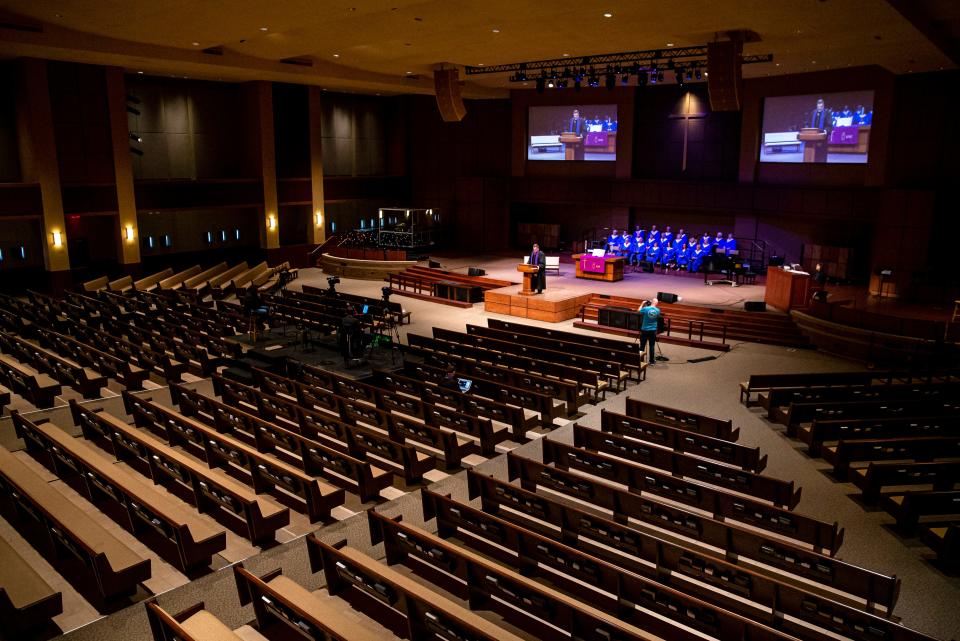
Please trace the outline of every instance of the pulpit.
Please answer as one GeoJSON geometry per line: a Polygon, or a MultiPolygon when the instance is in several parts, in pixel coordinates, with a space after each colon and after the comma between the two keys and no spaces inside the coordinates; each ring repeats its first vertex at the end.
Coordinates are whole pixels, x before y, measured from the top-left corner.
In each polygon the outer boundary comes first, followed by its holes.
{"type": "Polygon", "coordinates": [[[536,293],[533,288],[533,280],[539,269],[538,265],[522,264],[517,264],[517,271],[523,274],[522,288],[520,292],[521,295],[530,296],[536,293]]]}
{"type": "Polygon", "coordinates": [[[559,135],[559,140],[564,146],[564,160],[584,160],[584,155],[583,136],[577,134],[572,132],[564,132],[559,135]]]}
{"type": "Polygon", "coordinates": [[[771,268],[767,270],[764,300],[766,304],[777,308],[783,311],[787,311],[797,308],[804,308],[808,306],[811,292],[812,279],[809,273],[802,272],[788,271],[781,268],[771,268]]]}
{"type": "Polygon", "coordinates": [[[827,136],[827,131],[816,128],[805,127],[801,129],[797,135],[797,139],[804,143],[803,162],[807,163],[816,162],[827,162],[827,148],[826,144],[827,136]]]}

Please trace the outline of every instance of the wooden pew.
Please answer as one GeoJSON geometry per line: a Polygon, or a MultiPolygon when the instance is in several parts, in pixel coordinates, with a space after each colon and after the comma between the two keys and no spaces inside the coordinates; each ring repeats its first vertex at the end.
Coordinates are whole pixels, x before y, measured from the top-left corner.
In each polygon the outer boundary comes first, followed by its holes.
{"type": "Polygon", "coordinates": [[[815,420],[829,420],[908,417],[913,416],[952,416],[960,419],[960,404],[951,397],[914,400],[878,400],[796,403],[790,405],[787,411],[787,435],[796,438],[799,425],[815,420]]]}
{"type": "Polygon", "coordinates": [[[84,291],[93,292],[106,288],[109,283],[109,279],[106,275],[83,283],[82,288],[84,291]]]}
{"type": "MultiPolygon", "coordinates": [[[[899,625],[890,619],[865,612],[859,604],[849,603],[840,595],[811,584],[796,583],[776,571],[737,564],[726,559],[723,553],[693,543],[685,544],[668,538],[658,531],[637,523],[624,523],[549,497],[526,490],[490,476],[470,470],[468,476],[469,500],[480,498],[484,512],[561,541],[576,541],[577,548],[707,600],[713,601],[746,616],[758,617],[758,608],[764,610],[759,621],[779,622],[783,630],[800,638],[823,639],[823,633],[803,623],[826,627],[852,639],[871,639],[869,629],[880,630],[889,639],[923,639],[927,637],[899,625]],[[804,621],[799,624],[788,617],[804,621]]],[[[497,528],[485,522],[483,515],[453,500],[427,490],[421,492],[425,521],[436,517],[440,534],[455,527],[486,536],[484,532],[498,532],[497,528]]]]}
{"type": "Polygon", "coordinates": [[[40,330],[40,334],[42,342],[58,352],[69,354],[72,359],[120,382],[128,389],[141,389],[150,372],[110,353],[99,349],[70,337],[62,335],[52,331],[40,330]]]}
{"type": "Polygon", "coordinates": [[[739,428],[733,428],[731,419],[719,419],[643,401],[633,398],[627,398],[625,414],[630,417],[642,419],[715,438],[734,442],[738,440],[739,434],[739,428]]]}
{"type": "MultiPolygon", "coordinates": [[[[386,304],[386,313],[392,317],[398,324],[411,323],[411,313],[403,308],[401,304],[395,301],[391,301],[386,304]]],[[[330,294],[325,290],[312,286],[304,284],[301,292],[292,292],[295,297],[300,297],[313,300],[334,298],[334,296],[330,294]]],[[[372,307],[382,304],[382,299],[368,297],[342,292],[337,292],[335,298],[341,299],[354,302],[362,305],[366,304],[372,307]]]]}
{"type": "Polygon", "coordinates": [[[799,501],[800,489],[794,487],[793,481],[787,481],[763,475],[721,462],[713,461],[640,442],[631,438],[601,431],[574,424],[574,446],[618,457],[650,467],[669,472],[677,477],[694,479],[751,496],[761,500],[768,500],[776,505],[794,507],[799,501]]]}
{"type": "Polygon", "coordinates": [[[814,420],[811,424],[798,426],[797,437],[808,446],[808,453],[813,457],[820,457],[823,443],[833,441],[859,439],[875,439],[905,437],[948,436],[957,434],[960,427],[960,417],[921,417],[916,417],[832,420],[814,420]]]}
{"type": "Polygon", "coordinates": [[[523,334],[551,338],[557,338],[564,341],[578,343],[585,346],[629,352],[638,358],[642,356],[638,341],[627,341],[565,331],[550,328],[524,324],[519,322],[488,318],[487,323],[488,327],[495,329],[515,332],[523,334]]]}
{"type": "Polygon", "coordinates": [[[107,288],[109,291],[123,293],[132,290],[134,287],[133,277],[127,275],[108,283],[107,288]]]}
{"type": "Polygon", "coordinates": [[[308,515],[312,523],[328,517],[332,509],[344,503],[344,490],[332,485],[274,457],[264,454],[232,437],[202,423],[153,402],[125,394],[124,399],[126,411],[133,416],[138,427],[144,427],[165,438],[170,446],[183,445],[200,457],[211,467],[224,467],[244,471],[256,493],[271,491],[276,498],[284,499],[291,494],[301,499],[294,509],[308,515]]]}
{"type": "Polygon", "coordinates": [[[158,550],[174,560],[183,571],[210,566],[212,556],[226,548],[225,530],[212,527],[199,519],[175,500],[162,495],[127,471],[110,463],[90,445],[69,435],[62,429],[50,423],[34,424],[14,410],[12,417],[17,435],[25,441],[28,450],[35,458],[47,460],[51,469],[65,481],[78,474],[81,490],[93,504],[100,498],[108,498],[122,510],[122,518],[114,513],[110,515],[135,535],[142,536],[148,541],[157,540],[155,534],[159,534],[162,541],[175,550],[175,554],[170,554],[168,550],[158,550]]]}
{"type": "Polygon", "coordinates": [[[222,274],[228,270],[228,264],[225,262],[221,262],[211,267],[184,279],[180,288],[189,289],[194,289],[202,285],[218,275],[222,274]]]}
{"type": "MultiPolygon", "coordinates": [[[[453,576],[459,581],[446,581],[443,587],[463,600],[468,598],[474,609],[482,605],[514,621],[535,638],[551,641],[573,638],[607,638],[625,641],[655,641],[656,637],[632,625],[572,598],[462,550],[419,529],[403,526],[411,545],[400,551],[394,543],[398,537],[391,536],[387,544],[390,550],[388,560],[402,561],[411,547],[418,545],[436,547],[439,556],[433,563],[462,559],[453,576]],[[550,629],[536,616],[549,611],[551,624],[566,632],[560,633],[550,629]]],[[[371,607],[379,605],[378,611],[383,612],[383,606],[407,602],[408,596],[431,605],[454,630],[469,634],[468,638],[510,641],[520,641],[518,637],[450,601],[427,587],[349,547],[327,545],[312,534],[307,534],[307,542],[311,568],[316,572],[323,570],[330,594],[358,591],[374,598],[371,607]]]]}
{"type": "MultiPolygon", "coordinates": [[[[209,279],[206,284],[205,289],[205,293],[211,293],[216,301],[229,296],[233,291],[233,280],[241,274],[246,272],[250,269],[245,261],[244,261],[225,271],[209,279]]],[[[201,297],[198,292],[198,298],[203,298],[201,297]]]]}
{"type": "Polygon", "coordinates": [[[79,559],[77,566],[90,579],[84,581],[83,590],[93,590],[99,598],[105,599],[133,593],[138,584],[151,578],[150,560],[140,556],[98,524],[82,506],[75,504],[22,463],[6,449],[0,447],[0,493],[7,518],[12,524],[25,528],[36,524],[40,526],[40,536],[27,536],[27,540],[37,549],[55,562],[70,563],[69,559],[79,559]]]}
{"type": "Polygon", "coordinates": [[[768,419],[787,424],[790,420],[788,409],[793,403],[801,403],[880,400],[914,400],[955,396],[960,394],[960,386],[955,383],[937,383],[933,384],[889,384],[862,386],[806,387],[772,388],[758,395],[759,404],[768,410],[768,419]]]}
{"type": "Polygon", "coordinates": [[[862,498],[867,503],[873,504],[880,498],[882,487],[890,486],[932,485],[934,490],[939,491],[953,490],[956,483],[960,482],[960,462],[952,461],[948,462],[930,462],[914,463],[896,462],[890,463],[872,462],[866,467],[854,468],[850,470],[851,481],[862,491],[862,498]]]}
{"type": "Polygon", "coordinates": [[[183,286],[184,281],[200,273],[201,269],[199,265],[195,265],[187,269],[171,275],[159,281],[157,285],[159,290],[167,290],[178,289],[183,286]]]}
{"type": "Polygon", "coordinates": [[[937,555],[938,561],[955,572],[960,565],[960,523],[950,523],[941,525],[934,525],[921,528],[920,536],[922,541],[932,549],[937,555]]]}
{"type": "Polygon", "coordinates": [[[0,350],[30,365],[39,372],[46,373],[61,383],[66,383],[84,397],[88,399],[100,397],[100,390],[107,385],[107,379],[96,372],[58,354],[28,342],[18,337],[4,332],[0,332],[0,350]]]}
{"type": "Polygon", "coordinates": [[[780,511],[781,517],[775,516],[773,511],[750,513],[742,503],[735,502],[720,509],[720,514],[731,519],[742,520],[756,527],[764,526],[791,538],[794,542],[769,536],[758,530],[744,528],[730,521],[718,521],[685,509],[651,500],[601,481],[592,479],[513,454],[508,452],[508,476],[510,480],[521,478],[521,488],[534,491],[538,485],[612,511],[616,521],[623,523],[629,518],[644,522],[727,552],[727,559],[731,561],[741,556],[824,585],[866,602],[864,610],[876,613],[878,605],[889,617],[899,594],[900,580],[893,576],[885,576],[822,554],[816,550],[824,550],[832,554],[841,545],[843,531],[835,524],[829,528],[795,519],[796,515],[780,511]],[[798,543],[810,544],[814,550],[799,547],[798,543]]]}
{"type": "MultiPolygon", "coordinates": [[[[183,415],[208,423],[220,432],[230,434],[265,453],[273,453],[287,463],[300,467],[308,474],[318,476],[358,494],[364,502],[378,499],[381,490],[392,485],[393,473],[352,455],[346,446],[341,450],[321,442],[317,437],[324,434],[313,428],[313,422],[303,417],[302,421],[285,423],[286,427],[266,421],[258,416],[179,386],[170,386],[171,396],[183,415]],[[284,450],[297,456],[284,456],[284,450]]],[[[307,410],[300,408],[297,415],[302,411],[306,417],[307,410]]]]}
{"type": "Polygon", "coordinates": [[[167,268],[138,280],[133,283],[133,289],[139,291],[151,291],[158,288],[161,281],[173,275],[173,271],[172,268],[167,268]]]}
{"type": "Polygon", "coordinates": [[[883,380],[889,377],[889,372],[871,371],[850,371],[846,372],[826,372],[779,374],[751,374],[748,380],[740,383],[740,402],[750,405],[752,394],[775,387],[804,387],[840,385],[844,386],[859,385],[869,385],[878,380],[883,380]]]}
{"type": "Polygon", "coordinates": [[[125,423],[115,416],[100,410],[88,410],[71,399],[70,406],[75,424],[81,427],[85,438],[108,443],[117,460],[128,462],[139,471],[144,472],[157,484],[165,485],[177,495],[188,494],[188,499],[201,513],[219,511],[240,522],[234,529],[239,529],[241,534],[256,544],[274,542],[276,530],[289,524],[289,509],[259,496],[228,476],[199,463],[168,446],[148,433],[125,423]]]}
{"type": "Polygon", "coordinates": [[[759,447],[754,448],[649,421],[611,412],[604,409],[601,413],[601,430],[626,436],[672,449],[676,451],[691,454],[737,466],[746,471],[761,472],[767,465],[767,455],[760,456],[759,447]]]}
{"type": "Polygon", "coordinates": [[[0,411],[1,413],[3,408],[10,404],[11,395],[11,391],[2,385],[0,385],[0,411]]]}
{"type": "Polygon", "coordinates": [[[955,517],[960,514],[960,490],[947,491],[909,492],[902,494],[893,494],[885,496],[883,502],[884,509],[896,519],[897,528],[903,533],[908,535],[913,534],[922,516],[944,516],[951,515],[955,517]]]}
{"type": "MultiPolygon", "coordinates": [[[[269,633],[276,624],[288,627],[309,639],[317,641],[379,641],[382,637],[370,633],[363,627],[356,624],[352,616],[343,614],[342,602],[321,598],[282,574],[282,570],[278,569],[259,577],[247,570],[240,563],[233,566],[241,606],[252,603],[258,630],[269,633]]],[[[410,620],[410,639],[419,638],[413,633],[414,621],[410,620]]],[[[427,617],[418,621],[421,626],[436,619],[427,617]]],[[[408,611],[404,613],[409,617],[416,616],[408,611]]],[[[422,604],[429,607],[433,604],[422,604]]]]}
{"type": "Polygon", "coordinates": [[[20,635],[29,636],[29,631],[50,626],[52,618],[62,613],[62,594],[51,587],[37,572],[4,538],[0,537],[0,623],[3,627],[5,636],[16,638],[20,635]]]}
{"type": "Polygon", "coordinates": [[[203,601],[175,615],[169,614],[153,600],[146,604],[148,620],[154,641],[242,641],[243,638],[235,633],[214,615],[206,610],[203,601]]]}
{"type": "Polygon", "coordinates": [[[235,292],[251,284],[256,279],[269,270],[266,260],[236,275],[231,281],[232,291],[235,292]]]}
{"type": "Polygon", "coordinates": [[[38,408],[46,408],[53,407],[56,397],[60,395],[62,391],[61,385],[57,381],[45,374],[39,373],[6,354],[0,354],[0,382],[38,408]]]}
{"type": "Polygon", "coordinates": [[[927,437],[841,440],[837,444],[823,448],[823,458],[833,466],[833,473],[838,479],[846,480],[852,463],[859,461],[907,460],[928,461],[935,459],[960,457],[960,437],[927,437]]]}

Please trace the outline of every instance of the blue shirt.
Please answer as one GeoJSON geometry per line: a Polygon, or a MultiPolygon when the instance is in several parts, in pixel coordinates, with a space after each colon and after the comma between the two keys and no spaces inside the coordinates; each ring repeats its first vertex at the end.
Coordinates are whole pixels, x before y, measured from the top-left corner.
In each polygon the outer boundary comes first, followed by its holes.
{"type": "Polygon", "coordinates": [[[658,319],[660,315],[660,309],[652,305],[651,305],[644,308],[640,312],[642,316],[641,331],[656,331],[658,328],[658,319]]]}

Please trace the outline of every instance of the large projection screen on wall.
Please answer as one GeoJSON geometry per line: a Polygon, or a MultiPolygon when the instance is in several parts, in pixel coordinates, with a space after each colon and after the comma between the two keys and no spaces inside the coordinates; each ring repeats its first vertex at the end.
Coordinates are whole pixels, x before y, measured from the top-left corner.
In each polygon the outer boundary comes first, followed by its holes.
{"type": "Polygon", "coordinates": [[[793,163],[862,164],[868,160],[873,111],[874,91],[867,90],[803,95],[769,97],[764,100],[764,105],[759,162],[793,163]]]}

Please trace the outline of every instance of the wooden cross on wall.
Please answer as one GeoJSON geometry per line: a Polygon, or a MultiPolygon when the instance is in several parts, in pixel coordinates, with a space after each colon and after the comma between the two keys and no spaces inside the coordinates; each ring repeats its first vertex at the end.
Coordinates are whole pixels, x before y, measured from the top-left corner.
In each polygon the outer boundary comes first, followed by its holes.
{"type": "Polygon", "coordinates": [[[678,114],[670,114],[669,119],[683,119],[683,141],[682,164],[681,170],[686,172],[687,164],[687,159],[688,139],[690,120],[704,118],[709,114],[707,113],[694,113],[690,111],[691,93],[689,91],[685,94],[684,103],[684,107],[682,112],[678,114]]]}

